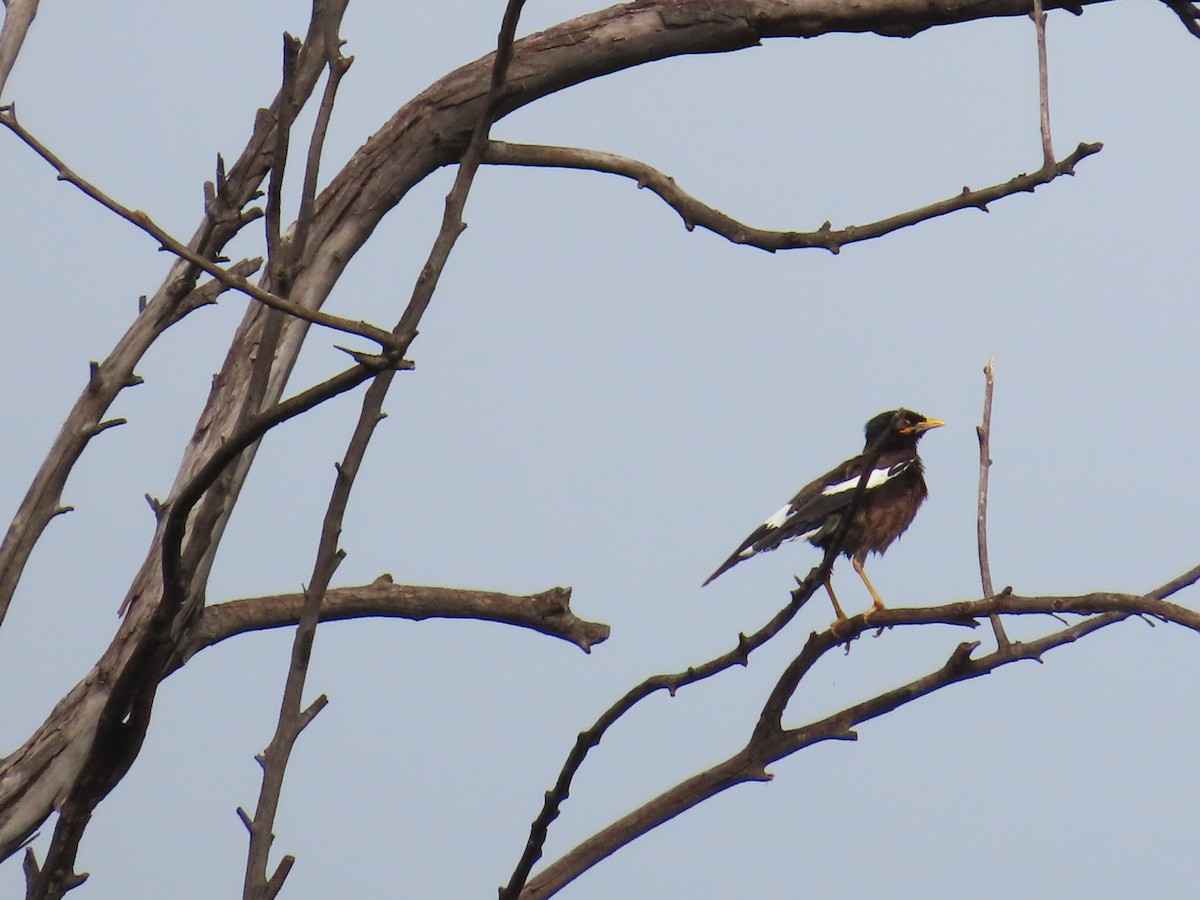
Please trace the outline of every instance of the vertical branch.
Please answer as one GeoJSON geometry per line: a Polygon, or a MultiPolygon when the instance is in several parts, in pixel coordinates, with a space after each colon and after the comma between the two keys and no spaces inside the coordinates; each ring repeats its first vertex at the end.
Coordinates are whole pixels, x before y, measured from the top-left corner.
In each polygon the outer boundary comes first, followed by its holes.
{"type": "Polygon", "coordinates": [[[305,593],[305,602],[296,631],[276,729],[270,743],[258,760],[263,770],[263,779],[255,814],[251,820],[241,808],[238,813],[250,834],[243,900],[273,900],[278,894],[294,862],[293,856],[285,856],[269,879],[266,873],[269,855],[274,838],[273,829],[290,754],[298,736],[328,702],[323,693],[307,708],[300,707],[322,602],[334,572],[344,557],[344,552],[338,546],[345,512],[353,485],[375,428],[383,417],[381,407],[393,373],[389,371],[374,380],[367,392],[359,419],[342,462],[338,465],[334,488],[324,519],[311,581],[305,593]]]}
{"type": "Polygon", "coordinates": [[[36,15],[39,4],[38,0],[4,0],[5,10],[3,25],[0,29],[0,95],[2,95],[6,80],[20,51],[29,28],[36,15]]]}
{"type": "Polygon", "coordinates": [[[328,76],[315,121],[309,146],[298,214],[293,240],[295,259],[302,258],[315,212],[316,187],[325,137],[329,126],[336,95],[341,79],[353,63],[354,57],[343,57],[340,53],[340,45],[335,36],[329,49],[329,69],[328,76]]]}
{"type": "MultiPolygon", "coordinates": [[[[984,598],[993,598],[995,592],[990,569],[987,535],[987,510],[990,467],[992,463],[990,456],[990,435],[994,385],[994,358],[990,358],[984,369],[985,389],[982,423],[976,428],[980,451],[980,465],[977,514],[977,545],[983,594],[984,598]]],[[[1008,648],[1010,644],[999,614],[991,614],[990,619],[1000,650],[1008,648]]]]}
{"type": "MultiPolygon", "coordinates": [[[[278,894],[295,860],[287,854],[269,878],[266,871],[286,767],[296,738],[328,702],[323,694],[305,710],[300,705],[322,602],[333,574],[345,553],[337,546],[350,493],[375,428],[384,416],[382,407],[394,375],[394,369],[376,375],[365,396],[360,417],[343,460],[325,516],[311,582],[306,592],[305,605],[297,628],[276,731],[266,750],[258,759],[264,773],[254,819],[239,807],[238,814],[251,835],[243,891],[243,900],[273,900],[278,894]]],[[[481,161],[511,58],[516,26],[524,0],[509,0],[501,27],[487,102],[462,158],[454,184],[446,199],[442,224],[406,308],[394,330],[405,350],[417,333],[417,326],[427,307],[458,236],[466,226],[461,217],[470,188],[481,161]]],[[[323,139],[323,127],[317,127],[310,148],[300,219],[309,214],[309,191],[315,187],[319,141],[323,139]]],[[[327,124],[340,71],[334,58],[339,43],[330,43],[330,78],[317,125],[327,124]]]]}
{"type": "Polygon", "coordinates": [[[487,147],[490,128],[498,112],[507,71],[512,58],[515,32],[525,0],[508,0],[498,37],[497,50],[494,57],[488,96],[484,111],[474,129],[466,150],[460,160],[454,184],[446,199],[442,226],[414,288],[412,295],[394,333],[403,340],[409,341],[416,335],[416,327],[428,306],[450,253],[459,236],[466,226],[461,217],[469,190],[487,147]]]}
{"type": "MultiPolygon", "coordinates": [[[[295,95],[296,65],[301,45],[300,39],[285,32],[283,39],[282,83],[277,111],[277,119],[265,218],[266,235],[268,251],[268,274],[277,278],[276,270],[289,268],[285,263],[281,250],[282,189],[290,141],[290,134],[296,111],[295,95]]],[[[277,290],[286,297],[291,278],[285,276],[286,283],[281,289],[277,283],[277,290]]]]}
{"type": "Polygon", "coordinates": [[[1048,83],[1048,66],[1045,28],[1047,17],[1043,9],[1042,0],[1033,0],[1033,10],[1031,15],[1035,24],[1038,59],[1040,127],[1043,153],[1044,167],[1049,168],[1055,164],[1055,156],[1052,144],[1050,125],[1048,83]]]}

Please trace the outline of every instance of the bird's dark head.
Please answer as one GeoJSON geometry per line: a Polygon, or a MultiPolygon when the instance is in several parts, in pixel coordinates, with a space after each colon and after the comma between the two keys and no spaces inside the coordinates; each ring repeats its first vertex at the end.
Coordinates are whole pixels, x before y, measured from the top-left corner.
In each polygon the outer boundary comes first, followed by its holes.
{"type": "Polygon", "coordinates": [[[899,409],[880,413],[868,421],[865,427],[865,445],[868,449],[878,440],[883,440],[883,450],[907,446],[914,446],[924,432],[946,424],[941,420],[928,418],[909,409],[899,409]]]}

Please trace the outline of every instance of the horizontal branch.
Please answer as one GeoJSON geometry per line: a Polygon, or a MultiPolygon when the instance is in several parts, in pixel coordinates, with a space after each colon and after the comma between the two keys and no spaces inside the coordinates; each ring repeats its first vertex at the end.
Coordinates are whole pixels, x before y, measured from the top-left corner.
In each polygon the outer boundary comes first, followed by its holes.
{"type": "MultiPolygon", "coordinates": [[[[609,637],[609,625],[579,619],[570,608],[570,587],[556,587],[531,595],[516,595],[494,592],[394,584],[386,574],[368,585],[327,590],[320,612],[321,622],[374,617],[407,619],[417,621],[433,618],[475,619],[519,626],[573,643],[586,652],[609,637]]],[[[296,625],[306,596],[302,592],[235,600],[206,607],[185,639],[172,669],[180,667],[199,651],[234,636],[252,631],[296,625]]]]}
{"type": "Polygon", "coordinates": [[[827,220],[818,230],[808,232],[767,230],[745,224],[706,204],[679,188],[674,179],[644,162],[610,153],[582,148],[516,144],[492,140],[484,157],[486,164],[567,168],[614,174],[636,181],[639,188],[650,190],[676,211],[689,231],[702,227],[737,244],[748,245],[771,252],[791,249],[822,248],[836,254],[846,244],[877,238],[906,227],[968,208],[986,210],[989,203],[1018,193],[1031,192],[1063,175],[1073,174],[1076,163],[1102,149],[1101,143],[1081,144],[1065,159],[1051,163],[1032,173],[1019,175],[1003,183],[975,190],[964,187],[960,193],[950,198],[864,225],[833,229],[827,220]]]}

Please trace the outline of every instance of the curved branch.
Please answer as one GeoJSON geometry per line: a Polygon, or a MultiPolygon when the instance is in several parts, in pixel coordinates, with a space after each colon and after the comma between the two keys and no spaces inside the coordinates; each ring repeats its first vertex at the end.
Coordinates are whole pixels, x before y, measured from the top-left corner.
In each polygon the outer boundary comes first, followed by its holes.
{"type": "MultiPolygon", "coordinates": [[[[572,643],[585,652],[609,638],[610,626],[578,618],[570,607],[571,587],[554,587],[534,594],[517,595],[495,592],[394,584],[387,574],[368,585],[327,590],[320,609],[320,622],[377,617],[421,621],[433,618],[484,620],[526,628],[572,643]]],[[[187,663],[196,653],[232,637],[254,631],[291,626],[298,622],[305,594],[295,593],[229,601],[205,607],[182,643],[178,658],[173,660],[167,674],[187,663]]]]}
{"type": "Polygon", "coordinates": [[[678,213],[689,231],[702,227],[734,243],[751,246],[771,252],[790,249],[821,248],[836,254],[846,244],[878,238],[900,229],[965,209],[987,210],[988,203],[1019,193],[1030,192],[1062,176],[1074,174],[1074,167],[1081,160],[1100,151],[1102,143],[1080,144],[1071,155],[1058,162],[1051,161],[1036,172],[1019,175],[1003,183],[976,190],[965,188],[953,197],[867,224],[833,230],[827,220],[817,231],[805,232],[767,230],[745,224],[706,204],[680,189],[673,178],[641,161],[605,152],[579,148],[516,144],[492,141],[483,160],[489,164],[580,169],[617,175],[631,179],[658,196],[678,213]]]}

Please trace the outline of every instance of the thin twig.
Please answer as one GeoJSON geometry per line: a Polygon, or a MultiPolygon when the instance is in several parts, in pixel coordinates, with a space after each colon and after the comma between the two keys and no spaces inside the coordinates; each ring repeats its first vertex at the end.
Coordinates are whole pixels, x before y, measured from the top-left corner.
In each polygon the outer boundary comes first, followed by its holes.
{"type": "Polygon", "coordinates": [[[415,284],[408,304],[395,331],[402,341],[415,337],[417,325],[428,306],[449,256],[459,236],[466,227],[462,215],[468,193],[486,149],[491,126],[497,114],[508,67],[511,61],[516,27],[525,0],[509,0],[502,20],[497,49],[492,66],[488,93],[483,112],[472,131],[469,143],[459,162],[454,184],[446,199],[442,224],[426,262],[415,284]]]}
{"type": "MultiPolygon", "coordinates": [[[[983,596],[990,599],[995,593],[992,578],[988,551],[987,522],[989,475],[992,462],[990,451],[991,419],[994,387],[994,358],[990,358],[984,369],[985,389],[982,422],[976,429],[979,446],[980,467],[978,489],[977,520],[977,544],[983,596]]],[[[1009,646],[1009,640],[999,615],[992,614],[990,619],[998,646],[1002,648],[1009,646]]]]}
{"type": "Polygon", "coordinates": [[[162,553],[163,599],[159,606],[170,606],[182,603],[186,580],[183,569],[181,548],[190,511],[223,471],[243,452],[273,428],[345,392],[353,389],[386,368],[411,368],[412,364],[405,361],[392,365],[380,358],[379,364],[374,367],[361,363],[270,408],[247,422],[242,430],[228,438],[218,451],[212,455],[171,501],[163,524],[162,553]]]}
{"type": "Polygon", "coordinates": [[[483,161],[490,164],[570,168],[609,173],[628,178],[651,191],[678,212],[688,230],[703,227],[735,243],[756,247],[768,251],[808,248],[822,248],[836,254],[845,245],[875,238],[944,215],[971,208],[987,211],[988,203],[1023,192],[1031,192],[1063,175],[1073,175],[1075,166],[1083,159],[1100,151],[1102,143],[1080,144],[1072,154],[1056,163],[1052,156],[1048,163],[1036,172],[1019,175],[1006,182],[975,190],[965,188],[953,197],[871,223],[834,230],[828,221],[815,231],[807,232],[766,230],[745,224],[700,201],[679,188],[672,177],[640,161],[604,152],[577,148],[513,144],[492,140],[483,161]]]}
{"type": "Polygon", "coordinates": [[[292,258],[298,260],[303,257],[316,208],[316,190],[323,148],[338,90],[342,78],[353,64],[354,56],[345,57],[340,54],[340,45],[335,34],[331,39],[335,45],[329,48],[329,73],[318,109],[309,145],[298,213],[292,241],[292,258]]]}
{"type": "Polygon", "coordinates": [[[0,96],[2,96],[6,81],[20,51],[30,26],[35,18],[39,4],[38,0],[4,0],[5,6],[3,25],[0,29],[0,96]]]}
{"type": "Polygon", "coordinates": [[[1033,0],[1032,18],[1035,24],[1037,47],[1039,82],[1039,115],[1044,164],[1046,168],[1052,165],[1055,159],[1051,136],[1049,104],[1047,49],[1045,29],[1047,16],[1043,9],[1042,0],[1033,0]]]}
{"type": "Polygon", "coordinates": [[[39,141],[18,122],[14,106],[0,107],[0,125],[7,127],[57,171],[59,180],[68,182],[111,211],[153,237],[163,249],[196,266],[231,289],[238,291],[267,306],[316,325],[369,339],[387,350],[395,350],[396,340],[390,333],[362,321],[357,322],[301,306],[270,292],[266,291],[212,262],[173,237],[157,224],[143,210],[131,210],[76,174],[58,157],[39,141]]]}
{"type": "Polygon", "coordinates": [[[288,856],[269,878],[266,872],[270,850],[274,839],[273,830],[288,762],[296,739],[326,702],[323,694],[307,711],[300,706],[323,599],[334,572],[344,555],[338,546],[345,512],[354,483],[373,432],[382,417],[380,408],[386,393],[386,381],[376,378],[368,389],[358,421],[341,464],[337,466],[334,488],[324,518],[312,575],[296,630],[275,733],[261,757],[263,778],[255,813],[250,825],[250,836],[243,894],[244,900],[273,900],[283,885],[291,866],[288,856]]]}
{"type": "Polygon", "coordinates": [[[279,294],[287,297],[291,273],[283,274],[284,288],[280,289],[280,269],[289,269],[281,251],[282,190],[286,174],[286,168],[292,125],[297,111],[295,98],[296,88],[296,69],[301,43],[297,37],[285,32],[283,36],[282,71],[281,87],[276,112],[275,138],[264,220],[269,263],[268,270],[279,294]]]}

